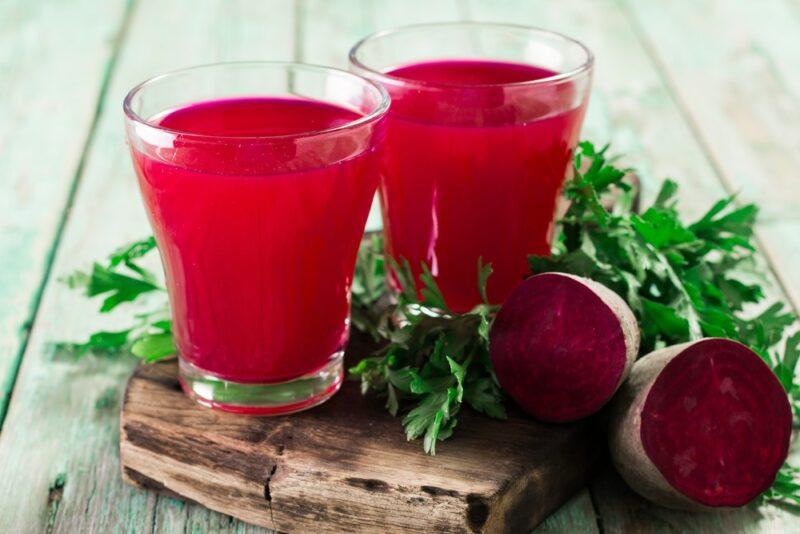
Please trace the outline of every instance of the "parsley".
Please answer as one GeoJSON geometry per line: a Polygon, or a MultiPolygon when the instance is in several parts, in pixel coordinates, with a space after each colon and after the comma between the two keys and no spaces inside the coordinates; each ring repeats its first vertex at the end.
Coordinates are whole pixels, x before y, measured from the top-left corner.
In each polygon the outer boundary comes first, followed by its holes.
{"type": "MultiPolygon", "coordinates": [[[[76,271],[59,280],[72,289],[83,291],[87,298],[103,297],[99,309],[99,313],[109,313],[122,304],[136,302],[141,296],[153,293],[166,293],[157,282],[154,273],[139,265],[138,261],[156,248],[154,237],[149,237],[130,244],[115,251],[102,263],[95,262],[90,272],[76,271]]],[[[55,348],[61,352],[79,357],[88,353],[105,354],[131,353],[149,363],[172,355],[176,352],[171,333],[171,323],[165,297],[153,311],[135,314],[131,326],[117,331],[101,331],[91,334],[87,340],[79,343],[69,342],[58,342],[55,348]]]]}
{"type": "Polygon", "coordinates": [[[372,234],[363,242],[359,249],[351,291],[351,323],[357,329],[372,336],[373,340],[378,341],[382,338],[381,330],[389,316],[376,311],[386,307],[387,301],[386,269],[383,253],[383,238],[378,234],[372,234]]]}
{"type": "Polygon", "coordinates": [[[761,501],[770,501],[783,502],[795,506],[800,506],[800,483],[797,482],[800,480],[800,469],[791,466],[787,463],[780,470],[773,485],[761,496],[761,501]]]}
{"type": "Polygon", "coordinates": [[[94,263],[91,273],[77,271],[62,279],[71,289],[84,289],[86,297],[106,296],[100,308],[101,313],[109,312],[122,303],[134,301],[139,295],[160,289],[156,282],[153,274],[138,265],[134,262],[155,248],[155,240],[151,237],[142,241],[135,242],[112,253],[106,264],[94,263]],[[129,272],[121,272],[123,267],[129,272]]]}
{"type": "MultiPolygon", "coordinates": [[[[457,423],[457,416],[464,402],[477,411],[492,417],[504,419],[506,415],[500,388],[491,366],[488,349],[489,323],[496,308],[483,304],[466,313],[455,313],[450,310],[430,271],[423,264],[420,278],[422,299],[417,298],[417,285],[408,263],[397,264],[388,258],[402,290],[391,310],[396,326],[385,320],[379,333],[387,343],[374,356],[364,359],[350,370],[351,375],[360,379],[362,393],[373,391],[386,397],[386,407],[392,415],[405,411],[403,422],[408,440],[423,437],[423,450],[435,455],[436,442],[450,437],[457,423]]],[[[485,294],[485,284],[492,268],[479,262],[478,280],[481,294],[485,294]]],[[[379,241],[364,244],[374,249],[368,256],[375,258],[383,256],[379,241]]]]}

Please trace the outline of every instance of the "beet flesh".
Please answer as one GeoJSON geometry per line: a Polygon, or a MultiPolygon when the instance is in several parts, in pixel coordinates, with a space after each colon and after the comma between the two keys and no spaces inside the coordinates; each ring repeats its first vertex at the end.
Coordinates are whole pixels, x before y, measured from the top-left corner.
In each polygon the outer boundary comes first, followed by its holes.
{"type": "Polygon", "coordinates": [[[787,456],[791,436],[792,414],[786,394],[776,376],[757,354],[738,342],[719,338],[709,338],[656,351],[640,359],[633,367],[630,378],[615,399],[612,411],[609,439],[612,459],[619,472],[633,489],[658,504],[678,509],[700,509],[743,506],[770,487],[787,456]]]}
{"type": "Polygon", "coordinates": [[[598,283],[581,277],[559,273],[544,273],[525,280],[513,290],[497,314],[490,335],[490,356],[500,385],[526,412],[541,420],[555,422],[576,420],[593,414],[605,405],[625,378],[638,353],[639,331],[633,314],[624,301],[612,291],[598,283]]]}

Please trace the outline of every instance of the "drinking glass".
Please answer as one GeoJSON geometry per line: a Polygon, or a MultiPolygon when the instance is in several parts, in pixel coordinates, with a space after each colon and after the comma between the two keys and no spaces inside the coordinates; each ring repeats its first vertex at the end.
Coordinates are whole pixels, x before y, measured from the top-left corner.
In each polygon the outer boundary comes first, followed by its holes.
{"type": "Polygon", "coordinates": [[[178,353],[180,381],[187,395],[204,405],[233,412],[263,415],[289,413],[318,405],[338,390],[342,380],[342,354],[348,338],[350,292],[356,255],[378,179],[379,151],[384,135],[383,119],[390,102],[384,89],[350,72],[301,64],[257,62],[201,66],[158,76],[133,88],[124,100],[127,137],[144,204],[162,257],[173,322],[172,330],[178,353]]]}
{"type": "Polygon", "coordinates": [[[549,255],[556,201],[562,187],[580,131],[589,94],[593,60],[591,52],[578,41],[551,31],[505,24],[467,23],[439,23],[404,27],[376,33],[355,44],[349,55],[351,70],[383,85],[392,98],[381,170],[380,196],[387,252],[399,263],[407,261],[421,288],[419,277],[425,263],[452,310],[465,311],[482,302],[478,281],[478,263],[491,264],[493,270],[487,289],[489,302],[498,305],[529,272],[527,255],[549,255]]]}

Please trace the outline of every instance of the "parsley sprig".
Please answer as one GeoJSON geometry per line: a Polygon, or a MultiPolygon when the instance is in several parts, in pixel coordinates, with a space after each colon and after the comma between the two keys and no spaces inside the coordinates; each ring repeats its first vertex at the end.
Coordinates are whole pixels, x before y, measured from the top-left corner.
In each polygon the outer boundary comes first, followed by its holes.
{"type": "MultiPolygon", "coordinates": [[[[60,280],[72,289],[83,291],[87,298],[103,297],[98,311],[103,314],[110,313],[125,303],[139,302],[141,297],[153,293],[166,293],[163,287],[158,284],[155,274],[138,263],[145,256],[157,247],[153,236],[124,246],[113,252],[104,263],[95,262],[90,272],[77,270],[60,280]]],[[[172,337],[169,311],[165,294],[154,309],[134,313],[130,326],[120,330],[95,332],[84,342],[61,342],[56,344],[57,351],[79,357],[89,353],[110,355],[129,352],[149,363],[175,354],[175,348],[172,337]]]]}
{"type": "MultiPolygon", "coordinates": [[[[386,407],[393,416],[404,410],[403,422],[408,440],[423,437],[424,451],[435,455],[437,441],[450,437],[457,423],[457,416],[464,403],[483,414],[500,419],[506,418],[502,395],[489,358],[488,345],[489,324],[496,309],[484,302],[466,314],[451,311],[427,266],[423,264],[419,291],[408,261],[399,264],[389,259],[400,288],[396,305],[389,309],[397,327],[384,320],[378,334],[388,343],[374,355],[364,359],[350,370],[351,375],[361,380],[362,393],[375,392],[386,397],[386,407]]],[[[491,267],[479,262],[476,280],[483,296],[491,267]]],[[[382,251],[374,249],[381,244],[374,241],[365,245],[372,248],[372,257],[382,257],[382,251]]]]}
{"type": "Polygon", "coordinates": [[[374,341],[381,341],[387,325],[388,317],[388,293],[386,279],[386,268],[383,250],[383,238],[378,234],[372,234],[362,242],[359,249],[351,291],[351,324],[360,331],[370,335],[374,341]]]}

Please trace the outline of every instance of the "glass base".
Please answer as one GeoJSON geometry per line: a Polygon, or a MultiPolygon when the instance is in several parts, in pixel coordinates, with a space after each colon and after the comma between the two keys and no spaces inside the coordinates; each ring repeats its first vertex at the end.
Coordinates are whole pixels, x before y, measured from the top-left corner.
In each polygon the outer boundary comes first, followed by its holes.
{"type": "Polygon", "coordinates": [[[323,403],[340,389],[343,378],[343,351],[338,351],[327,365],[315,372],[289,381],[272,383],[244,383],[228,381],[202,370],[180,358],[179,363],[179,380],[186,395],[200,404],[214,409],[246,415],[283,415],[302,411],[323,403]]]}

